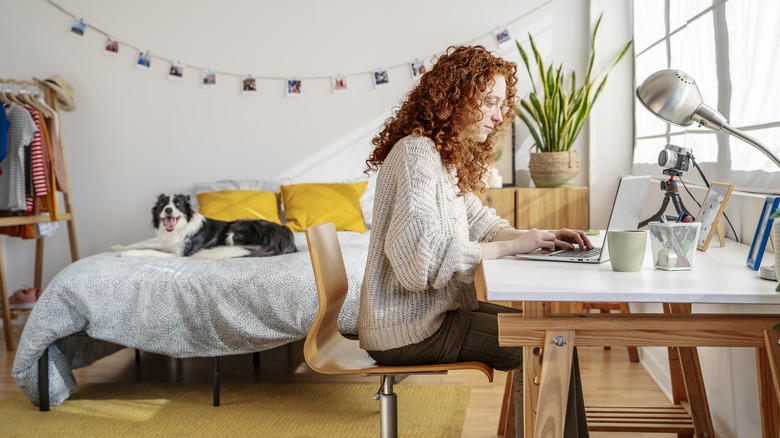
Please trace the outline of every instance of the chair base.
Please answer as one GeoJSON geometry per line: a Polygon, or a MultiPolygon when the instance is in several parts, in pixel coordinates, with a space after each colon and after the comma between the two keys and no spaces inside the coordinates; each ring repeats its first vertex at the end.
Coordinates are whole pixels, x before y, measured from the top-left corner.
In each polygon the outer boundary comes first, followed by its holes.
{"type": "Polygon", "coordinates": [[[397,419],[397,395],[394,391],[394,375],[381,375],[381,383],[382,387],[379,394],[380,408],[380,422],[381,438],[397,438],[398,434],[397,419]]]}

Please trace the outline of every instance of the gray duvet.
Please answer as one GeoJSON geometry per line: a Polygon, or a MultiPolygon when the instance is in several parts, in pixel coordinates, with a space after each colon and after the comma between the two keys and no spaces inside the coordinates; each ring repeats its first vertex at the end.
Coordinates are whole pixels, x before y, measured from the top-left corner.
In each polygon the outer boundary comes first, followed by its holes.
{"type": "MultiPolygon", "coordinates": [[[[294,233],[298,252],[281,256],[211,261],[177,257],[121,257],[112,252],[98,254],[75,262],[56,275],[44,291],[25,324],[13,367],[13,376],[25,396],[35,405],[39,403],[37,361],[48,346],[49,354],[50,404],[56,407],[78,389],[72,371],[126,347],[177,357],[208,357],[258,352],[305,338],[316,314],[318,303],[312,268],[304,233],[294,233]]],[[[360,292],[370,233],[338,232],[349,281],[349,292],[339,319],[339,328],[344,333],[355,334],[360,292]]],[[[137,244],[147,246],[156,244],[156,238],[137,244]]]]}

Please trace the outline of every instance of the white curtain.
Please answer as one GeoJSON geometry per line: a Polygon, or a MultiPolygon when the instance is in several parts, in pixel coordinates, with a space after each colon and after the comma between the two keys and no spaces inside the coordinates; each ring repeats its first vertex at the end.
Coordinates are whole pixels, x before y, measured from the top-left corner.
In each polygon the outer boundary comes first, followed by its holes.
{"type": "MultiPolygon", "coordinates": [[[[716,109],[728,119],[731,126],[756,139],[780,155],[780,1],[726,0],[634,0],[635,81],[637,86],[655,71],[669,68],[682,70],[694,78],[707,105],[716,109]]],[[[693,124],[685,128],[671,125],[656,117],[637,102],[635,106],[635,145],[632,172],[666,178],[657,162],[659,152],[668,144],[689,148],[709,181],[734,183],[737,190],[771,194],[780,194],[780,169],[755,147],[733,136],[693,124]]],[[[685,183],[703,184],[698,172],[692,167],[680,177],[685,183]]]]}

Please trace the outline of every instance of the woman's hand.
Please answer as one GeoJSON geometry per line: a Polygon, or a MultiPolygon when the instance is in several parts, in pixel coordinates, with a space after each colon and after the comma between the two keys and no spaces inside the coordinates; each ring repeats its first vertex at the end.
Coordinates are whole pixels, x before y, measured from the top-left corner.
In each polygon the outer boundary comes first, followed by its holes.
{"type": "Polygon", "coordinates": [[[573,249],[576,245],[581,249],[590,249],[594,247],[583,231],[574,231],[567,228],[552,232],[548,232],[531,229],[527,231],[519,231],[512,228],[505,228],[498,231],[490,242],[480,244],[481,248],[481,256],[483,260],[492,259],[513,255],[532,252],[537,249],[552,251],[557,247],[565,249],[573,249]]]}
{"type": "Polygon", "coordinates": [[[581,249],[591,249],[594,247],[583,231],[576,231],[565,228],[554,232],[555,238],[555,246],[564,249],[574,249],[576,245],[581,249]]]}
{"type": "MultiPolygon", "coordinates": [[[[505,228],[498,232],[491,242],[481,243],[481,253],[483,260],[496,258],[530,252],[540,248],[547,250],[553,250],[556,244],[556,234],[535,229],[531,229],[527,231],[520,231],[510,228],[505,228]]],[[[568,234],[560,236],[567,239],[568,234]]]]}

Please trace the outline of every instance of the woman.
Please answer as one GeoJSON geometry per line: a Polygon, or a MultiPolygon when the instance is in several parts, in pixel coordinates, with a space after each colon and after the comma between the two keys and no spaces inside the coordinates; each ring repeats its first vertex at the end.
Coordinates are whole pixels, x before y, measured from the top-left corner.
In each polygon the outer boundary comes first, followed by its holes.
{"type": "MultiPolygon", "coordinates": [[[[368,171],[378,170],[370,246],[362,288],[358,324],[360,344],[378,362],[388,365],[406,365],[474,360],[483,361],[500,370],[522,369],[522,348],[498,347],[496,313],[516,310],[477,301],[473,274],[481,260],[529,252],[539,248],[593,248],[584,233],[565,229],[551,233],[533,230],[522,232],[512,228],[491,209],[483,206],[473,191],[484,188],[483,179],[494,154],[495,138],[506,128],[514,113],[516,65],[493,55],[481,46],[449,48],[409,94],[373,141],[375,148],[367,160],[368,171]]],[[[587,427],[577,432],[577,424],[584,425],[584,407],[578,405],[567,421],[567,436],[587,436],[587,427]]],[[[516,393],[518,434],[522,431],[522,373],[517,373],[519,397],[516,393]]],[[[578,372],[574,373],[573,388],[579,389],[578,372]]],[[[581,393],[569,399],[581,399],[581,393]]]]}

